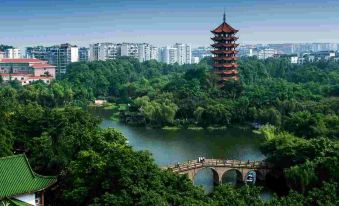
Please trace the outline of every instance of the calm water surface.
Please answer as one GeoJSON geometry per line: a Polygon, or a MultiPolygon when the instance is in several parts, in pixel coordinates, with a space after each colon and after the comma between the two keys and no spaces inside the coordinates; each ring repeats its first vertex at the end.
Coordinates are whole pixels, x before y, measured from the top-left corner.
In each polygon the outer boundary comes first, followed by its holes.
{"type": "MultiPolygon", "coordinates": [[[[235,128],[231,128],[222,131],[194,130],[181,130],[171,131],[159,129],[155,129],[140,127],[135,127],[111,120],[110,118],[111,114],[110,111],[99,109],[95,109],[95,113],[103,119],[103,120],[100,126],[103,128],[115,128],[122,132],[127,138],[131,146],[136,150],[147,150],[152,154],[155,161],[159,166],[163,166],[195,159],[200,156],[203,156],[207,158],[219,158],[243,160],[260,160],[264,159],[264,155],[260,152],[259,147],[261,139],[249,130],[235,128]]],[[[198,173],[194,181],[196,185],[202,185],[206,191],[211,191],[213,187],[213,177],[210,169],[206,169],[198,173]]]]}

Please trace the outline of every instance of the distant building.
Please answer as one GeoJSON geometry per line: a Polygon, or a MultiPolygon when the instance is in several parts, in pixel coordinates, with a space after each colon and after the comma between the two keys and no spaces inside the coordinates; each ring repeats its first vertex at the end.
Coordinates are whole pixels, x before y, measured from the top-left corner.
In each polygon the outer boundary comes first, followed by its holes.
{"type": "Polygon", "coordinates": [[[0,181],[1,185],[0,192],[0,205],[6,205],[10,206],[14,205],[23,206],[45,206],[45,190],[47,189],[57,182],[57,177],[39,175],[34,172],[29,164],[29,162],[25,155],[14,155],[0,158],[0,172],[1,170],[0,181]]]}
{"type": "Polygon", "coordinates": [[[175,48],[176,48],[177,54],[177,63],[180,65],[187,64],[191,64],[192,59],[192,55],[191,46],[186,44],[177,43],[172,47],[175,48]]]}
{"type": "Polygon", "coordinates": [[[268,46],[267,44],[268,48],[276,50],[278,53],[285,54],[292,54],[293,52],[292,53],[293,49],[293,44],[268,44],[268,46]]]}
{"type": "Polygon", "coordinates": [[[89,48],[83,47],[81,47],[81,49],[80,47],[78,51],[79,55],[79,61],[82,62],[88,62],[89,60],[89,48]]]}
{"type": "Polygon", "coordinates": [[[133,57],[137,59],[139,59],[139,55],[138,50],[139,52],[138,44],[132,43],[123,43],[121,46],[121,56],[133,57]]]}
{"type": "Polygon", "coordinates": [[[258,52],[258,59],[264,59],[271,58],[278,54],[278,51],[274,49],[272,49],[266,48],[268,49],[263,49],[259,51],[258,52]]]}
{"type": "Polygon", "coordinates": [[[301,64],[314,62],[319,61],[338,61],[338,52],[332,51],[318,51],[320,52],[303,53],[299,55],[301,56],[292,56],[291,59],[291,63],[296,64],[301,64]]]}
{"type": "Polygon", "coordinates": [[[79,60],[79,51],[77,46],[71,45],[66,43],[66,44],[57,45],[49,47],[38,46],[36,47],[27,47],[26,50],[26,57],[29,58],[35,58],[43,60],[48,61],[48,63],[56,66],[56,72],[59,74],[65,74],[66,72],[67,66],[71,63],[80,61],[79,60]]]}
{"type": "Polygon", "coordinates": [[[6,49],[5,52],[5,58],[13,59],[17,59],[21,57],[21,54],[20,49],[10,48],[8,49],[6,49]]]}
{"type": "Polygon", "coordinates": [[[142,44],[138,44],[138,57],[139,61],[142,62],[150,60],[158,60],[158,48],[146,43],[140,43],[142,44]]]}
{"type": "Polygon", "coordinates": [[[55,78],[55,66],[49,64],[45,61],[37,59],[0,59],[0,75],[4,81],[11,81],[18,80],[22,85],[26,85],[34,82],[40,80],[48,84],[55,78]]]}
{"type": "Polygon", "coordinates": [[[150,59],[153,60],[159,60],[159,49],[157,47],[153,46],[151,46],[150,50],[151,48],[150,56],[151,54],[150,59]]]}
{"type": "Polygon", "coordinates": [[[317,52],[314,54],[316,58],[316,60],[330,60],[335,58],[336,56],[336,55],[335,51],[321,51],[317,52]]]}
{"type": "Polygon", "coordinates": [[[59,74],[64,74],[66,73],[67,67],[70,63],[77,62],[79,61],[79,53],[78,48],[79,47],[68,44],[62,44],[57,46],[49,47],[49,57],[48,62],[56,66],[58,75],[59,74]]]}
{"type": "Polygon", "coordinates": [[[161,52],[160,50],[161,56],[161,61],[168,64],[173,64],[178,62],[178,56],[177,58],[178,51],[177,53],[177,48],[175,48],[167,46],[168,47],[161,48],[161,52]]]}
{"type": "Polygon", "coordinates": [[[200,62],[200,58],[198,57],[192,57],[192,62],[190,63],[194,64],[198,64],[200,62]]]}
{"type": "Polygon", "coordinates": [[[106,60],[115,59],[120,56],[121,50],[121,44],[109,43],[98,43],[94,44],[91,44],[90,46],[89,57],[89,61],[96,61],[100,60],[104,61],[106,60]]]}
{"type": "Polygon", "coordinates": [[[159,49],[159,61],[169,64],[172,64],[177,63],[181,65],[186,64],[191,64],[192,62],[192,50],[190,45],[186,44],[177,43],[175,44],[176,45],[163,47],[159,49]]]}
{"type": "Polygon", "coordinates": [[[192,49],[192,58],[195,57],[199,57],[197,58],[201,59],[205,57],[210,57],[212,56],[211,51],[214,49],[211,47],[197,47],[199,48],[192,49]]]}
{"type": "Polygon", "coordinates": [[[97,43],[95,44],[91,44],[89,50],[89,61],[105,60],[116,59],[116,58],[125,56],[129,57],[133,57],[137,59],[141,62],[151,60],[151,59],[158,60],[159,56],[158,52],[158,48],[146,43],[123,43],[119,44],[113,43],[97,43]]]}
{"type": "Polygon", "coordinates": [[[4,51],[0,51],[0,59],[5,58],[5,52],[4,51]]]}
{"type": "Polygon", "coordinates": [[[26,50],[26,58],[34,58],[48,61],[49,57],[49,51],[48,47],[41,46],[38,46],[34,47],[27,47],[26,50]]]}
{"type": "Polygon", "coordinates": [[[297,56],[292,56],[291,59],[291,63],[294,64],[298,64],[299,57],[297,56]]]}

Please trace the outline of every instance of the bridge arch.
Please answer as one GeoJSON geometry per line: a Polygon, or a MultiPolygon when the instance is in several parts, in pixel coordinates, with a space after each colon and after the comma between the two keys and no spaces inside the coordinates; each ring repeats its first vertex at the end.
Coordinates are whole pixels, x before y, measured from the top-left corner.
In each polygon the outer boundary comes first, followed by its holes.
{"type": "Polygon", "coordinates": [[[220,178],[218,171],[217,172],[216,168],[212,167],[203,167],[196,170],[192,176],[193,183],[195,184],[195,180],[196,176],[198,176],[201,171],[211,171],[212,173],[213,181],[214,185],[215,185],[219,184],[220,178]]]}
{"type": "Polygon", "coordinates": [[[234,184],[238,184],[242,182],[243,182],[243,174],[239,169],[235,168],[230,168],[223,173],[221,177],[221,182],[222,184],[229,183],[234,184]]]}

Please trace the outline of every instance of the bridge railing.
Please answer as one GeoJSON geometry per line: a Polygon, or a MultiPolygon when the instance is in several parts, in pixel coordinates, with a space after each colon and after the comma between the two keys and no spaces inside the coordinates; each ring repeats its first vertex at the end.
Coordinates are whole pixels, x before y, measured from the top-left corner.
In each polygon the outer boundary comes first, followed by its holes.
{"type": "Polygon", "coordinates": [[[188,171],[194,169],[205,167],[214,167],[212,166],[219,167],[224,167],[241,168],[245,168],[256,169],[269,167],[267,163],[263,161],[251,161],[231,160],[211,159],[206,159],[203,161],[199,162],[196,160],[192,160],[182,163],[170,166],[165,168],[166,169],[172,170],[174,172],[183,172],[188,171]]]}

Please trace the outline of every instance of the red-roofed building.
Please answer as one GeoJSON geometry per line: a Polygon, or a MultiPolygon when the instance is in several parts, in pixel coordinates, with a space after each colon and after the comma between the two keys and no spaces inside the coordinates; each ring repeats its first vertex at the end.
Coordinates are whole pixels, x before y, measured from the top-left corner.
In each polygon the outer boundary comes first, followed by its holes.
{"type": "Polygon", "coordinates": [[[211,46],[215,49],[211,53],[213,54],[213,58],[214,62],[213,66],[214,68],[214,73],[219,76],[219,80],[220,86],[223,86],[225,81],[233,80],[237,81],[240,78],[236,75],[240,72],[236,68],[240,65],[235,62],[239,59],[235,55],[239,52],[235,49],[240,45],[235,43],[238,38],[234,35],[239,31],[231,27],[226,21],[225,13],[224,16],[223,23],[215,29],[211,31],[215,35],[211,39],[215,42],[211,46]]]}
{"type": "Polygon", "coordinates": [[[0,75],[4,81],[10,81],[15,80],[20,81],[22,85],[30,84],[35,81],[41,80],[48,84],[55,78],[55,66],[49,64],[45,61],[37,59],[0,59],[0,75]]]}

